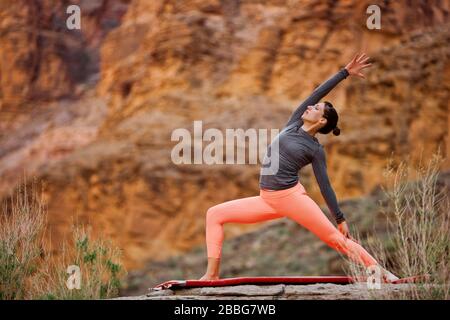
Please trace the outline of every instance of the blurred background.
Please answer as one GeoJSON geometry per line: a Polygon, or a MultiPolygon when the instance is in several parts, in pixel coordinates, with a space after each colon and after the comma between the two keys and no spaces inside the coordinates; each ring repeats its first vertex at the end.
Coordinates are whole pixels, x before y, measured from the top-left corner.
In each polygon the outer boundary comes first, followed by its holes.
{"type": "MultiPolygon", "coordinates": [[[[77,0],[0,0],[0,200],[10,196],[24,175],[41,180],[48,209],[48,225],[52,243],[58,243],[68,236],[73,219],[91,226],[94,234],[111,239],[123,250],[123,262],[130,274],[129,293],[140,292],[152,284],[173,278],[200,277],[206,268],[205,215],[208,207],[233,199],[258,195],[259,165],[174,165],[171,160],[171,132],[178,127],[193,131],[193,120],[203,120],[203,128],[281,129],[294,109],[314,88],[342,67],[361,49],[371,56],[374,66],[366,71],[366,80],[347,78],[327,97],[340,112],[341,136],[317,136],[326,149],[329,176],[344,213],[351,217],[350,224],[361,230],[376,217],[376,197],[383,182],[382,172],[389,158],[414,164],[439,150],[445,159],[439,167],[448,184],[450,139],[449,99],[450,95],[450,1],[404,0],[400,1],[322,0],[77,0]],[[81,7],[81,30],[68,30],[66,7],[75,3],[81,7]],[[368,30],[366,8],[375,3],[381,8],[381,29],[368,30]]],[[[282,220],[249,225],[229,224],[225,226],[226,235],[222,276],[340,273],[340,257],[295,224],[282,220]]],[[[311,170],[308,166],[300,172],[300,181],[329,215],[311,170]]]]}

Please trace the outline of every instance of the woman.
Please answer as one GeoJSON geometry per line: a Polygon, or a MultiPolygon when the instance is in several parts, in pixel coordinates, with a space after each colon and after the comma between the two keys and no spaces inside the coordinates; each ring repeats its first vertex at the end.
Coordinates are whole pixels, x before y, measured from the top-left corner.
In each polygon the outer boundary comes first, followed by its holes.
{"type": "Polygon", "coordinates": [[[372,256],[350,236],[348,227],[343,214],[340,210],[333,190],[328,179],[325,153],[324,149],[315,136],[316,133],[327,134],[331,132],[335,135],[339,135],[341,130],[337,127],[338,115],[331,102],[318,102],[341,81],[349,76],[356,76],[364,78],[362,70],[372,65],[367,62],[369,58],[364,54],[357,54],[346,66],[321,85],[294,111],[286,125],[268,148],[266,155],[270,152],[276,139],[278,150],[279,167],[275,174],[260,174],[260,195],[228,201],[212,207],[208,209],[206,217],[206,239],[208,259],[207,271],[199,280],[212,280],[219,279],[219,268],[223,238],[223,223],[254,223],[277,218],[287,217],[292,219],[310,231],[332,248],[346,255],[354,261],[367,267],[378,266],[381,271],[383,282],[391,282],[398,279],[395,275],[382,268],[372,256]],[[299,182],[298,171],[310,162],[322,194],[337,224],[338,229],[330,222],[317,204],[310,198],[302,184],[299,182]]]}

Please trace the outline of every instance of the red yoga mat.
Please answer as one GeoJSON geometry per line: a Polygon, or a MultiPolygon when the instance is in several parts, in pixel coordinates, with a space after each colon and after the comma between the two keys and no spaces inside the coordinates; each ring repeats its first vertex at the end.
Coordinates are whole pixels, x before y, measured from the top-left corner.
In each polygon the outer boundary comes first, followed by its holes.
{"type": "Polygon", "coordinates": [[[275,276],[273,277],[247,277],[225,278],[217,280],[172,280],[161,283],[153,288],[155,290],[182,288],[193,287],[209,287],[224,286],[246,284],[306,284],[323,283],[346,284],[353,282],[351,277],[345,276],[275,276]]]}
{"type": "MultiPolygon", "coordinates": [[[[182,288],[207,287],[228,286],[232,285],[251,284],[298,284],[303,285],[319,283],[326,283],[339,284],[343,285],[353,283],[354,279],[348,276],[274,276],[272,277],[247,277],[225,278],[217,280],[170,280],[157,285],[151,289],[154,290],[173,289],[182,288]]],[[[410,283],[418,282],[426,278],[426,276],[414,276],[403,278],[393,282],[393,284],[410,283]]],[[[360,279],[360,281],[365,281],[364,279],[360,279]]]]}

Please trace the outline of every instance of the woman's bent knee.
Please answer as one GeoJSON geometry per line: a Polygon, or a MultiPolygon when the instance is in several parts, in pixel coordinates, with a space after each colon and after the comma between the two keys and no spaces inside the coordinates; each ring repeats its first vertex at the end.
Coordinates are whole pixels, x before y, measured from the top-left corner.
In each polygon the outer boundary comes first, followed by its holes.
{"type": "Polygon", "coordinates": [[[209,223],[218,222],[219,216],[219,211],[217,208],[217,206],[213,206],[208,209],[206,215],[206,219],[207,223],[209,223]]]}

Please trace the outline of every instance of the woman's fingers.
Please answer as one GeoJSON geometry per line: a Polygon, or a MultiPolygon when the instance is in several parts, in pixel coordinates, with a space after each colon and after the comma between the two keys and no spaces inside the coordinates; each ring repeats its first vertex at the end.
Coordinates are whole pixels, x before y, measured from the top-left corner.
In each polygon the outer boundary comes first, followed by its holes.
{"type": "Polygon", "coordinates": [[[357,55],[356,62],[359,62],[361,58],[363,55],[363,53],[358,53],[357,55]]]}
{"type": "Polygon", "coordinates": [[[366,68],[372,65],[372,63],[367,63],[369,64],[365,64],[361,66],[361,69],[366,68]]]}
{"type": "Polygon", "coordinates": [[[370,59],[370,57],[366,57],[363,59],[359,60],[359,64],[360,62],[361,64],[366,62],[366,61],[370,59]]]}
{"type": "Polygon", "coordinates": [[[368,63],[370,57],[366,55],[366,54],[362,52],[358,52],[353,58],[350,63],[346,66],[347,69],[351,75],[355,75],[357,76],[365,79],[364,73],[363,75],[361,71],[361,70],[369,67],[372,66],[372,63],[368,63]]]}
{"type": "Polygon", "coordinates": [[[342,235],[343,233],[344,237],[349,238],[350,236],[348,228],[346,224],[345,223],[341,225],[339,225],[339,228],[338,228],[342,235]]]}
{"type": "Polygon", "coordinates": [[[372,66],[372,64],[370,63],[368,64],[367,64],[359,66],[358,71],[362,71],[361,70],[372,66]]]}
{"type": "Polygon", "coordinates": [[[368,56],[364,53],[363,53],[358,60],[359,63],[363,63],[369,59],[370,57],[368,56]]]}
{"type": "Polygon", "coordinates": [[[345,230],[342,232],[345,237],[349,239],[353,239],[352,238],[350,235],[350,234],[348,230],[345,230]]]}

